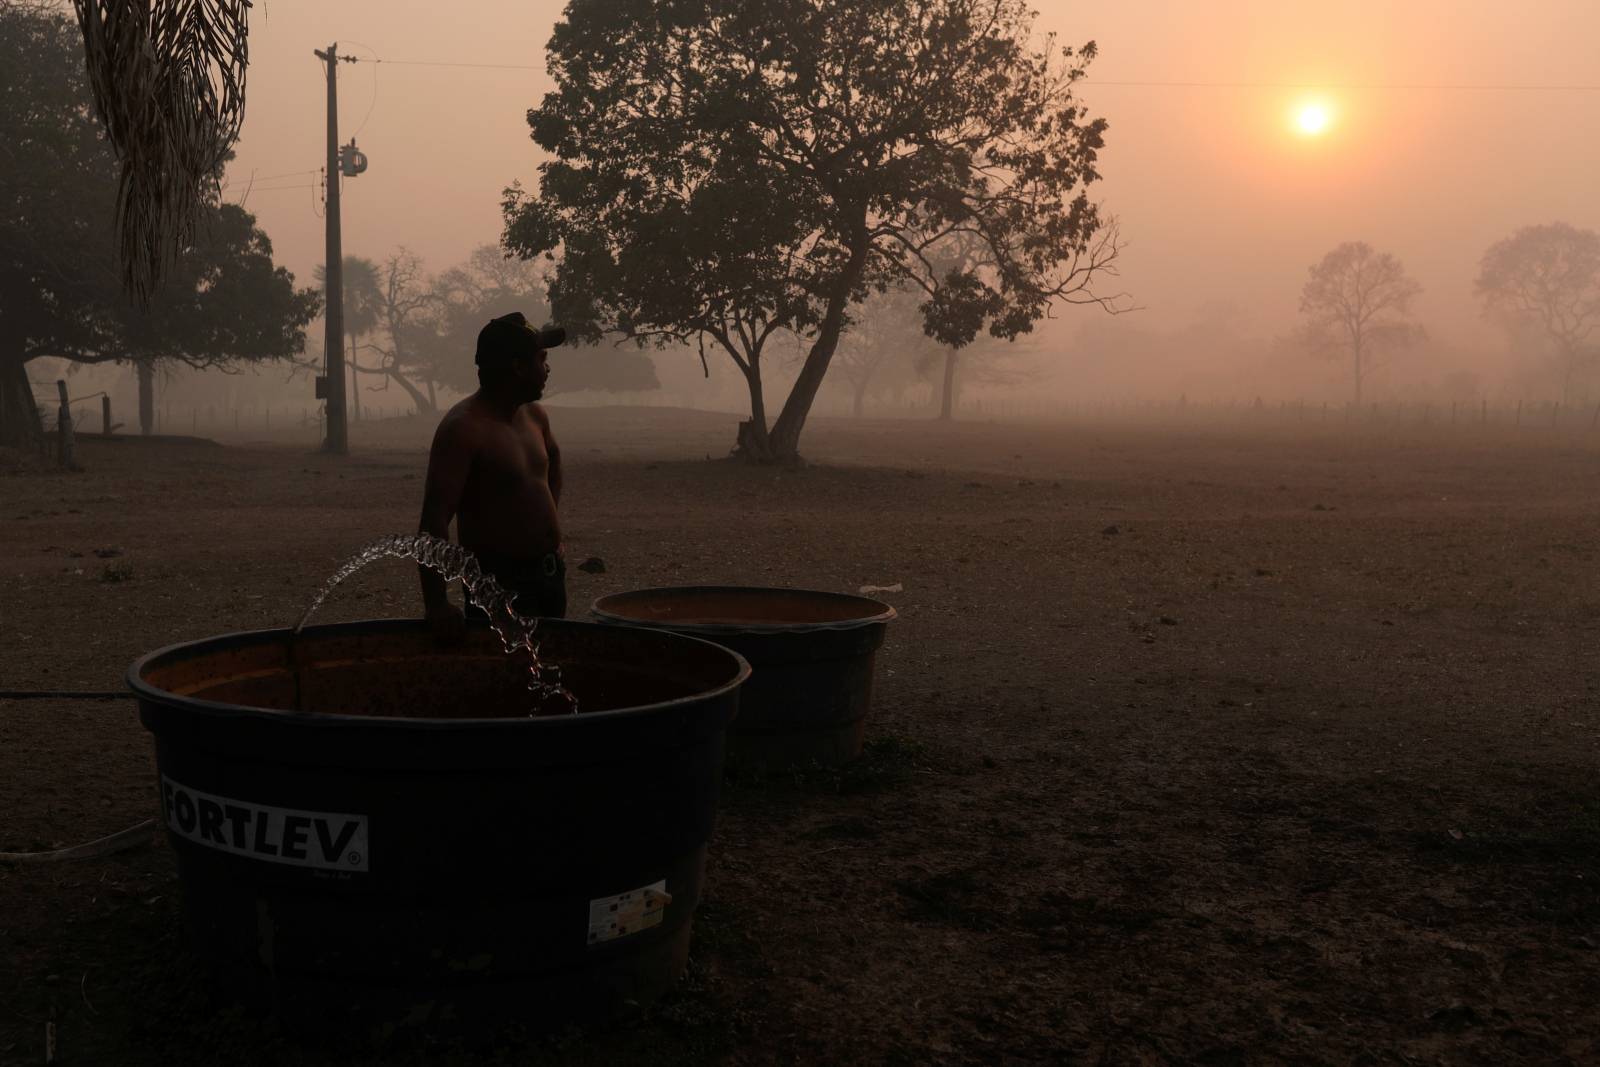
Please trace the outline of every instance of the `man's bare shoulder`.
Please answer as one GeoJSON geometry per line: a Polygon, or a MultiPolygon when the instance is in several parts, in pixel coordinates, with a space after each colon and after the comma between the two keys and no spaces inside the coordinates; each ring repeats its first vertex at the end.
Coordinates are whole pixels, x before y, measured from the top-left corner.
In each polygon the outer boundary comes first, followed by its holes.
{"type": "Polygon", "coordinates": [[[548,413],[539,402],[529,402],[523,406],[523,410],[527,412],[531,419],[545,430],[549,430],[550,424],[548,413]]]}
{"type": "Polygon", "coordinates": [[[472,401],[472,397],[467,397],[447,411],[434,430],[434,454],[474,451],[483,439],[483,415],[472,401]]]}
{"type": "Polygon", "coordinates": [[[433,440],[434,448],[469,445],[479,437],[479,429],[485,418],[471,396],[456,403],[442,417],[436,429],[433,440]]]}

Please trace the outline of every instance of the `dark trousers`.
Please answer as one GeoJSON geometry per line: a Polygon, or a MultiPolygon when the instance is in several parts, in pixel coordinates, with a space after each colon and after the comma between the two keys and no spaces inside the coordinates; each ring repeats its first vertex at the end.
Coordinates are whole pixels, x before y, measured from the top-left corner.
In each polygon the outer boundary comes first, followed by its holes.
{"type": "MultiPolygon", "coordinates": [[[[478,553],[479,562],[485,572],[493,575],[502,587],[515,594],[512,606],[520,615],[556,618],[564,618],[567,611],[566,568],[563,556],[553,553],[531,559],[513,559],[478,553]]],[[[486,619],[488,615],[468,600],[464,610],[469,619],[486,619]]]]}

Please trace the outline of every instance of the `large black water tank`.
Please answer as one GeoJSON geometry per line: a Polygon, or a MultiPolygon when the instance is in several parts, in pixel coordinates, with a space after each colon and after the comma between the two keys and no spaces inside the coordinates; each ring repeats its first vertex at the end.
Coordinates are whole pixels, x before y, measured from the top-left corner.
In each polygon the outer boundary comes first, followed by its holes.
{"type": "Polygon", "coordinates": [[[742,693],[740,717],[729,730],[730,754],[755,768],[782,768],[814,762],[828,765],[844,763],[860,755],[873,686],[874,657],[896,612],[888,604],[862,596],[803,589],[719,586],[687,586],[635,590],[598,598],[591,612],[604,622],[650,627],[711,640],[741,655],[754,670],[742,693]]]}
{"type": "Polygon", "coordinates": [[[297,712],[288,631],[238,633],[163,649],[140,660],[128,672],[144,725],[154,734],[162,805],[198,947],[228,992],[277,1014],[292,1029],[380,1037],[405,1028],[491,1033],[510,1023],[535,1027],[602,1015],[655,997],[683,972],[719,790],[726,732],[750,667],[736,655],[708,642],[657,632],[542,619],[537,636],[584,708],[580,715],[528,718],[524,674],[487,629],[473,628],[461,648],[439,649],[419,621],[378,620],[306,629],[295,650],[306,712],[297,712]]]}

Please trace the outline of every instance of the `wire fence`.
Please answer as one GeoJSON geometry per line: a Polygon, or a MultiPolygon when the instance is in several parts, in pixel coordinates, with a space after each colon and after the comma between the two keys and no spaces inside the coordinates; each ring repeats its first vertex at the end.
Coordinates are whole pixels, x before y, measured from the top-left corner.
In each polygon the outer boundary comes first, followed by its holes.
{"type": "MultiPolygon", "coordinates": [[[[151,434],[169,436],[231,434],[292,434],[299,429],[322,436],[326,412],[322,405],[198,405],[175,408],[163,405],[152,410],[151,434]]],[[[350,425],[411,417],[417,413],[410,405],[402,407],[380,406],[365,408],[360,419],[350,416],[350,425]]],[[[77,410],[74,399],[73,428],[76,433],[91,435],[103,431],[100,415],[77,410]]],[[[47,405],[41,398],[39,408],[46,433],[55,433],[58,428],[59,403],[52,399],[47,405]]],[[[123,409],[115,415],[114,428],[125,434],[141,432],[137,413],[123,409]]]]}
{"type": "MultiPolygon", "coordinates": [[[[1383,428],[1466,433],[1545,432],[1600,437],[1600,402],[1568,404],[1557,401],[1378,402],[1361,404],[1298,400],[1153,401],[1140,399],[1059,400],[1040,398],[981,397],[960,400],[951,412],[954,420],[967,423],[1026,424],[1135,424],[1245,428],[1346,428],[1353,432],[1383,428]]],[[[325,432],[325,411],[322,404],[204,405],[155,407],[150,433],[168,436],[255,437],[320,440],[325,432]]],[[[74,432],[89,436],[103,432],[141,433],[137,411],[119,410],[109,430],[103,423],[103,413],[82,406],[104,395],[99,393],[72,399],[74,432]]],[[[901,403],[867,401],[858,414],[869,419],[936,420],[939,405],[914,400],[901,403]]],[[[644,407],[670,407],[745,415],[726,403],[702,406],[692,394],[662,393],[629,397],[626,403],[644,407]]],[[[366,405],[359,419],[348,413],[350,427],[416,417],[414,406],[366,405]]],[[[850,418],[858,415],[852,402],[820,397],[811,414],[826,418],[850,418]]],[[[40,408],[46,430],[55,434],[59,403],[40,397],[40,408]]]]}
{"type": "MultiPolygon", "coordinates": [[[[1191,400],[1183,394],[1167,400],[1109,396],[1076,398],[983,394],[958,398],[951,415],[956,421],[1006,423],[1089,423],[1138,422],[1173,425],[1216,423],[1230,425],[1431,427],[1584,430],[1600,431],[1600,400],[1586,398],[1578,402],[1527,399],[1385,400],[1359,404],[1324,400],[1244,398],[1191,400]]],[[[810,411],[813,417],[934,420],[940,415],[940,398],[927,390],[913,390],[898,398],[868,397],[859,402],[836,393],[819,394],[810,411]]],[[[709,402],[696,394],[678,389],[630,394],[623,403],[646,407],[674,407],[749,416],[740,399],[722,395],[709,402]]],[[[769,414],[783,405],[783,395],[770,395],[767,404],[769,414]]]]}
{"type": "MultiPolygon", "coordinates": [[[[959,420],[1004,423],[1094,423],[1131,422],[1206,425],[1397,427],[1428,428],[1591,431],[1600,433],[1600,402],[1566,404],[1556,401],[1516,401],[1492,403],[1488,401],[1336,403],[1325,401],[1288,400],[1166,401],[1104,399],[1067,402],[1057,400],[989,397],[964,400],[955,405],[952,415],[959,420]]],[[[862,414],[869,417],[930,419],[938,414],[937,406],[923,403],[865,405],[862,414]]],[[[834,403],[823,408],[821,412],[839,417],[853,412],[834,403]]]]}

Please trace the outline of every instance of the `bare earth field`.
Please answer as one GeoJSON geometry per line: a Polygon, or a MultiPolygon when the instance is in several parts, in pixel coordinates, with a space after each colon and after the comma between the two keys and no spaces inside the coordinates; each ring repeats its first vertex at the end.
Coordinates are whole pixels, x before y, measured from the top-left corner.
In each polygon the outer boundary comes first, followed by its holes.
{"type": "MultiPolygon", "coordinates": [[[[489,1052],[408,1050],[351,1058],[289,1043],[270,1026],[213,1005],[180,933],[178,881],[164,840],[100,860],[0,867],[0,1063],[41,1064],[52,1019],[61,1064],[616,1063],[1600,1064],[1600,434],[1263,423],[1179,428],[815,421],[801,470],[756,469],[724,461],[735,417],[664,409],[552,409],[566,457],[568,557],[603,557],[605,574],[571,573],[574,618],[598,595],[659,584],[779,584],[841,591],[899,582],[863,761],[848,770],[726,784],[689,979],[637,1022],[489,1052]]],[[[290,623],[335,565],[376,535],[414,530],[430,425],[400,420],[356,427],[353,457],[336,461],[302,443],[81,441],[78,475],[12,465],[0,479],[0,689],[116,689],[134,658],[169,642],[290,623]]],[[[152,746],[129,701],[0,700],[0,851],[35,851],[84,842],[156,814],[152,746]]],[[[409,615],[418,611],[413,570],[396,562],[370,568],[337,594],[318,620],[409,615]]]]}

